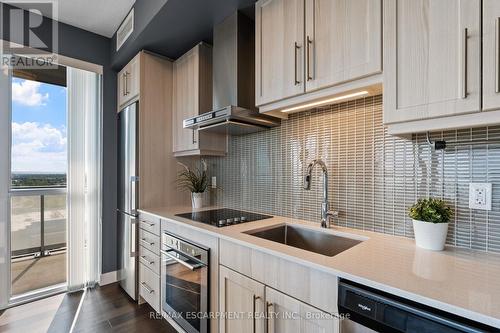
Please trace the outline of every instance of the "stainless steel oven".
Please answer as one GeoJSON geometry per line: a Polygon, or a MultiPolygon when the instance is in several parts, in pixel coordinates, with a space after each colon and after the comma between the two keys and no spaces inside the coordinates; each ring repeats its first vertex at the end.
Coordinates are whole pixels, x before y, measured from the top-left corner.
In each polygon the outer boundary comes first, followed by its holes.
{"type": "Polygon", "coordinates": [[[161,254],[162,258],[161,273],[161,303],[163,311],[188,333],[205,333],[209,331],[208,310],[208,301],[209,249],[176,236],[167,232],[162,232],[161,254]]]}

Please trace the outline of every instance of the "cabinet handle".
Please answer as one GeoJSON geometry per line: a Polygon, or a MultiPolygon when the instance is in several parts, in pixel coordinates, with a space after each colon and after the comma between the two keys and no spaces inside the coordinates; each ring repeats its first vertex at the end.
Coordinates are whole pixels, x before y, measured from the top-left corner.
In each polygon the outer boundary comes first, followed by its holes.
{"type": "Polygon", "coordinates": [[[148,260],[146,256],[141,256],[141,260],[142,259],[149,265],[153,265],[154,263],[154,261],[148,260]]]}
{"type": "Polygon", "coordinates": [[[148,293],[151,294],[155,291],[149,287],[145,282],[142,282],[141,284],[148,293]]]}
{"type": "Polygon", "coordinates": [[[313,80],[313,76],[311,75],[310,64],[311,59],[310,52],[311,46],[313,42],[311,38],[308,35],[307,38],[307,51],[306,49],[307,55],[307,81],[313,80]]]}
{"type": "Polygon", "coordinates": [[[126,72],[125,73],[125,95],[128,95],[129,93],[128,81],[128,77],[130,73],[126,72]]]}
{"type": "Polygon", "coordinates": [[[145,221],[140,221],[145,224],[146,224],[150,227],[154,227],[155,225],[155,223],[153,223],[145,221]]]}
{"type": "Polygon", "coordinates": [[[256,301],[260,299],[261,297],[254,294],[253,297],[253,317],[252,315],[253,321],[253,332],[256,333],[256,301]]]}
{"type": "Polygon", "coordinates": [[[463,75],[462,97],[465,100],[468,96],[468,89],[467,85],[468,79],[468,73],[467,75],[468,69],[468,28],[465,28],[463,34],[463,71],[462,75],[463,75]]]}
{"type": "Polygon", "coordinates": [[[125,96],[126,95],[125,90],[126,80],[125,73],[123,73],[122,76],[122,96],[125,96]]]}
{"type": "Polygon", "coordinates": [[[500,93],[500,18],[499,16],[496,20],[496,57],[495,86],[495,93],[500,93]]]}
{"type": "Polygon", "coordinates": [[[192,143],[195,144],[197,143],[197,141],[195,137],[195,131],[193,128],[192,133],[192,143]]]}
{"type": "MultiPolygon", "coordinates": [[[[271,302],[266,302],[266,331],[267,333],[271,333],[271,319],[269,313],[269,309],[273,307],[273,303],[271,302]]],[[[274,328],[273,331],[274,333],[274,328]]]]}
{"type": "Polygon", "coordinates": [[[294,85],[298,85],[300,84],[300,80],[298,78],[298,72],[297,68],[298,64],[298,53],[300,50],[301,46],[296,42],[294,44],[294,85]]]}
{"type": "Polygon", "coordinates": [[[155,244],[154,242],[150,242],[148,241],[144,238],[143,237],[140,241],[145,244],[149,246],[153,246],[155,244]]]}

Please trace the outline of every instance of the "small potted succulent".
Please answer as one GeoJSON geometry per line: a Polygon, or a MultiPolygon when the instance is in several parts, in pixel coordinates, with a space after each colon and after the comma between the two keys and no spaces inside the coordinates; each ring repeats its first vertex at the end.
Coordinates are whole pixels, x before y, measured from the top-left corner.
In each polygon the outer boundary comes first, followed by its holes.
{"type": "Polygon", "coordinates": [[[419,199],[409,210],[409,216],[413,219],[413,223],[416,245],[422,248],[438,251],[443,250],[445,245],[449,221],[452,215],[452,210],[446,203],[444,200],[433,198],[425,198],[423,199],[419,199]]]}
{"type": "Polygon", "coordinates": [[[183,188],[191,192],[192,206],[195,209],[203,207],[203,196],[208,186],[207,165],[206,161],[203,158],[201,161],[201,167],[197,168],[191,169],[184,164],[179,162],[179,164],[183,166],[184,170],[180,171],[178,175],[177,183],[180,188],[183,188]]]}

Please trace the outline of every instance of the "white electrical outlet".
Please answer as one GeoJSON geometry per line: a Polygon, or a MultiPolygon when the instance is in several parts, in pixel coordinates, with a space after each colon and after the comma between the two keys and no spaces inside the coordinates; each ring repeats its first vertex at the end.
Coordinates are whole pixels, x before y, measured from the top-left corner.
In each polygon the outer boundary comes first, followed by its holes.
{"type": "Polygon", "coordinates": [[[218,188],[217,187],[216,180],[216,176],[212,176],[211,181],[211,187],[214,189],[218,188]]]}
{"type": "Polygon", "coordinates": [[[469,208],[472,209],[487,210],[491,210],[492,188],[492,183],[469,183],[469,208]]]}

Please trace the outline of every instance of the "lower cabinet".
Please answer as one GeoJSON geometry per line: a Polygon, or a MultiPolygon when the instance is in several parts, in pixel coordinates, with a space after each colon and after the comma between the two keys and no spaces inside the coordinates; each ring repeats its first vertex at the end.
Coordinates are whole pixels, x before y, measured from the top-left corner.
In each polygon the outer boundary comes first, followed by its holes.
{"type": "Polygon", "coordinates": [[[336,317],[297,300],[296,299],[266,286],[265,293],[266,300],[268,333],[331,333],[338,332],[338,321],[336,317]]]}
{"type": "Polygon", "coordinates": [[[141,263],[139,266],[139,294],[156,312],[160,313],[160,277],[151,270],[141,263]]]}
{"type": "Polygon", "coordinates": [[[244,333],[265,332],[265,319],[263,315],[265,310],[265,285],[220,265],[219,279],[220,283],[219,289],[220,295],[220,305],[221,313],[227,314],[220,320],[220,332],[239,332],[244,333]]]}
{"type": "Polygon", "coordinates": [[[220,333],[227,333],[236,332],[249,333],[334,333],[339,332],[337,318],[332,315],[318,309],[254,280],[220,265],[220,310],[223,316],[220,322],[220,333]]]}

